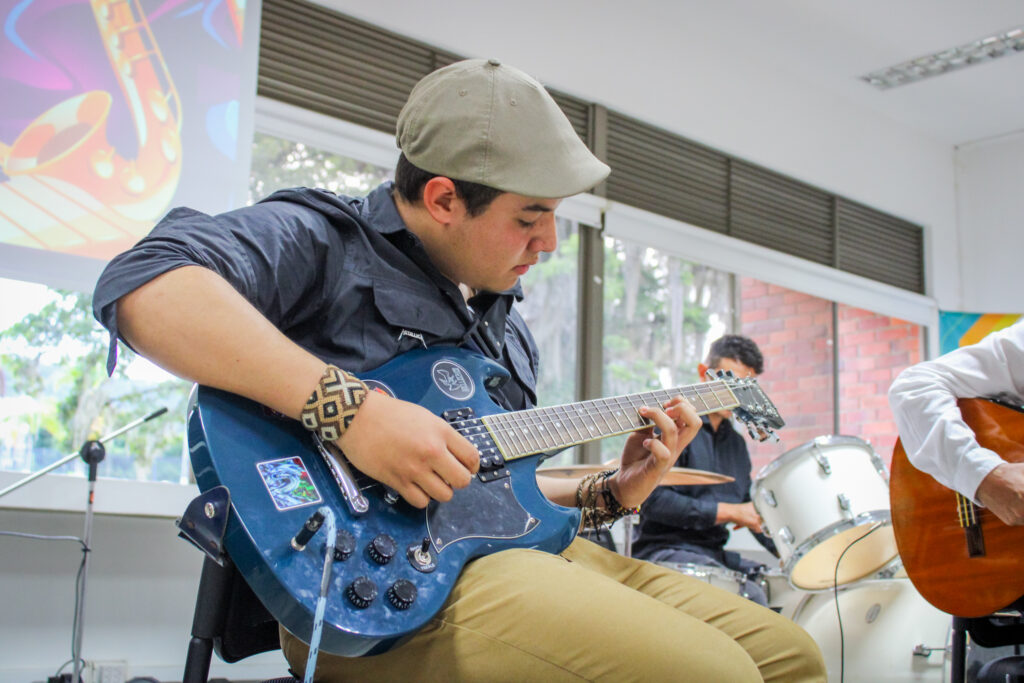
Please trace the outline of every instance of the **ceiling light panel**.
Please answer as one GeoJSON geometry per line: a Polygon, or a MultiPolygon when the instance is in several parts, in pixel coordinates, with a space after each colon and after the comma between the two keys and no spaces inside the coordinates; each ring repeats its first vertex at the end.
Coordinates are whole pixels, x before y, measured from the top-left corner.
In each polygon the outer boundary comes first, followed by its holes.
{"type": "Polygon", "coordinates": [[[986,63],[1000,57],[1024,53],[1024,27],[1018,27],[976,40],[961,46],[947,49],[875,71],[859,78],[881,90],[889,89],[978,64],[986,63]]]}

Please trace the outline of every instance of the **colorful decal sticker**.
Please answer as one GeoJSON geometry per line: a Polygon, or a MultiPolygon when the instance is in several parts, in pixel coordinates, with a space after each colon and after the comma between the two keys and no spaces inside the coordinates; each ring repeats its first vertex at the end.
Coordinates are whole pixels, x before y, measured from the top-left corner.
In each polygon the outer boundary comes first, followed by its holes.
{"type": "Polygon", "coordinates": [[[320,503],[322,499],[300,457],[294,457],[256,463],[259,473],[277,509],[281,511],[312,504],[320,503]]]}
{"type": "Polygon", "coordinates": [[[471,397],[475,391],[475,385],[468,371],[458,364],[449,360],[439,360],[432,367],[432,377],[434,382],[442,392],[451,398],[458,400],[465,400],[471,397]]]}
{"type": "Polygon", "coordinates": [[[371,379],[364,379],[363,381],[369,389],[386,395],[391,397],[395,397],[395,394],[391,388],[382,382],[371,379]]]}

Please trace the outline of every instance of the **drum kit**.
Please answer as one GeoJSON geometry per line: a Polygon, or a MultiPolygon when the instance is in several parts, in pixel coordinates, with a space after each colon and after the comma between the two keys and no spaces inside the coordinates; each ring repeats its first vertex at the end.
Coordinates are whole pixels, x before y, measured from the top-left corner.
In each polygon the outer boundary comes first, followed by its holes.
{"type": "MultiPolygon", "coordinates": [[[[771,608],[799,624],[816,640],[824,656],[830,680],[885,682],[948,680],[951,618],[920,597],[901,567],[891,525],[887,471],[883,461],[867,442],[850,436],[822,436],[780,455],[753,477],[750,498],[763,521],[763,530],[772,538],[780,555],[778,566],[759,578],[771,608]]],[[[671,563],[671,568],[742,596],[747,575],[727,569],[686,563],[671,563]]],[[[675,467],[660,484],[665,485],[712,484],[730,480],[716,473],[675,467]]],[[[576,477],[609,467],[576,466],[539,469],[539,476],[576,477]]],[[[629,555],[630,535],[627,523],[624,552],[629,555]]]]}

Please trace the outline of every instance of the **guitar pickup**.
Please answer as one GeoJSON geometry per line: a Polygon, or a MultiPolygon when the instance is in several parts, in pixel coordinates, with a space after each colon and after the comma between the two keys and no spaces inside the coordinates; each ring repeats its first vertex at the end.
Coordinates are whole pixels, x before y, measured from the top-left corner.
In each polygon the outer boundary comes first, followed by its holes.
{"type": "Polygon", "coordinates": [[[477,475],[484,483],[511,476],[504,459],[494,442],[489,432],[481,419],[476,419],[474,409],[467,407],[444,411],[440,416],[450,424],[456,427],[457,431],[476,447],[480,455],[480,468],[477,475]]]}
{"type": "Polygon", "coordinates": [[[485,483],[491,481],[510,476],[510,472],[507,468],[503,457],[488,436],[487,440],[489,447],[482,448],[478,447],[480,454],[480,468],[477,476],[485,483]]]}

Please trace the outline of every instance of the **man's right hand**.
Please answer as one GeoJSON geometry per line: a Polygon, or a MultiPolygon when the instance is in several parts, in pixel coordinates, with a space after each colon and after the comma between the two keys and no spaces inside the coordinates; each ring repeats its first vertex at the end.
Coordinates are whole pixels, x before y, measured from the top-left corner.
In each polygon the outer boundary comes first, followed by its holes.
{"type": "Polygon", "coordinates": [[[351,463],[363,473],[393,488],[414,507],[425,508],[432,499],[445,502],[452,498],[454,488],[463,488],[469,485],[471,478],[479,469],[479,453],[472,444],[447,423],[420,406],[371,390],[357,412],[345,433],[337,443],[351,463]]]}
{"type": "Polygon", "coordinates": [[[757,533],[762,533],[762,519],[758,514],[752,502],[740,503],[739,504],[719,502],[717,510],[716,523],[721,524],[733,523],[735,529],[748,528],[757,533]]]}
{"type": "Polygon", "coordinates": [[[1005,463],[999,465],[986,476],[978,487],[976,493],[977,498],[984,506],[992,511],[1000,520],[1009,525],[1024,526],[1024,463],[1005,463]]]}

